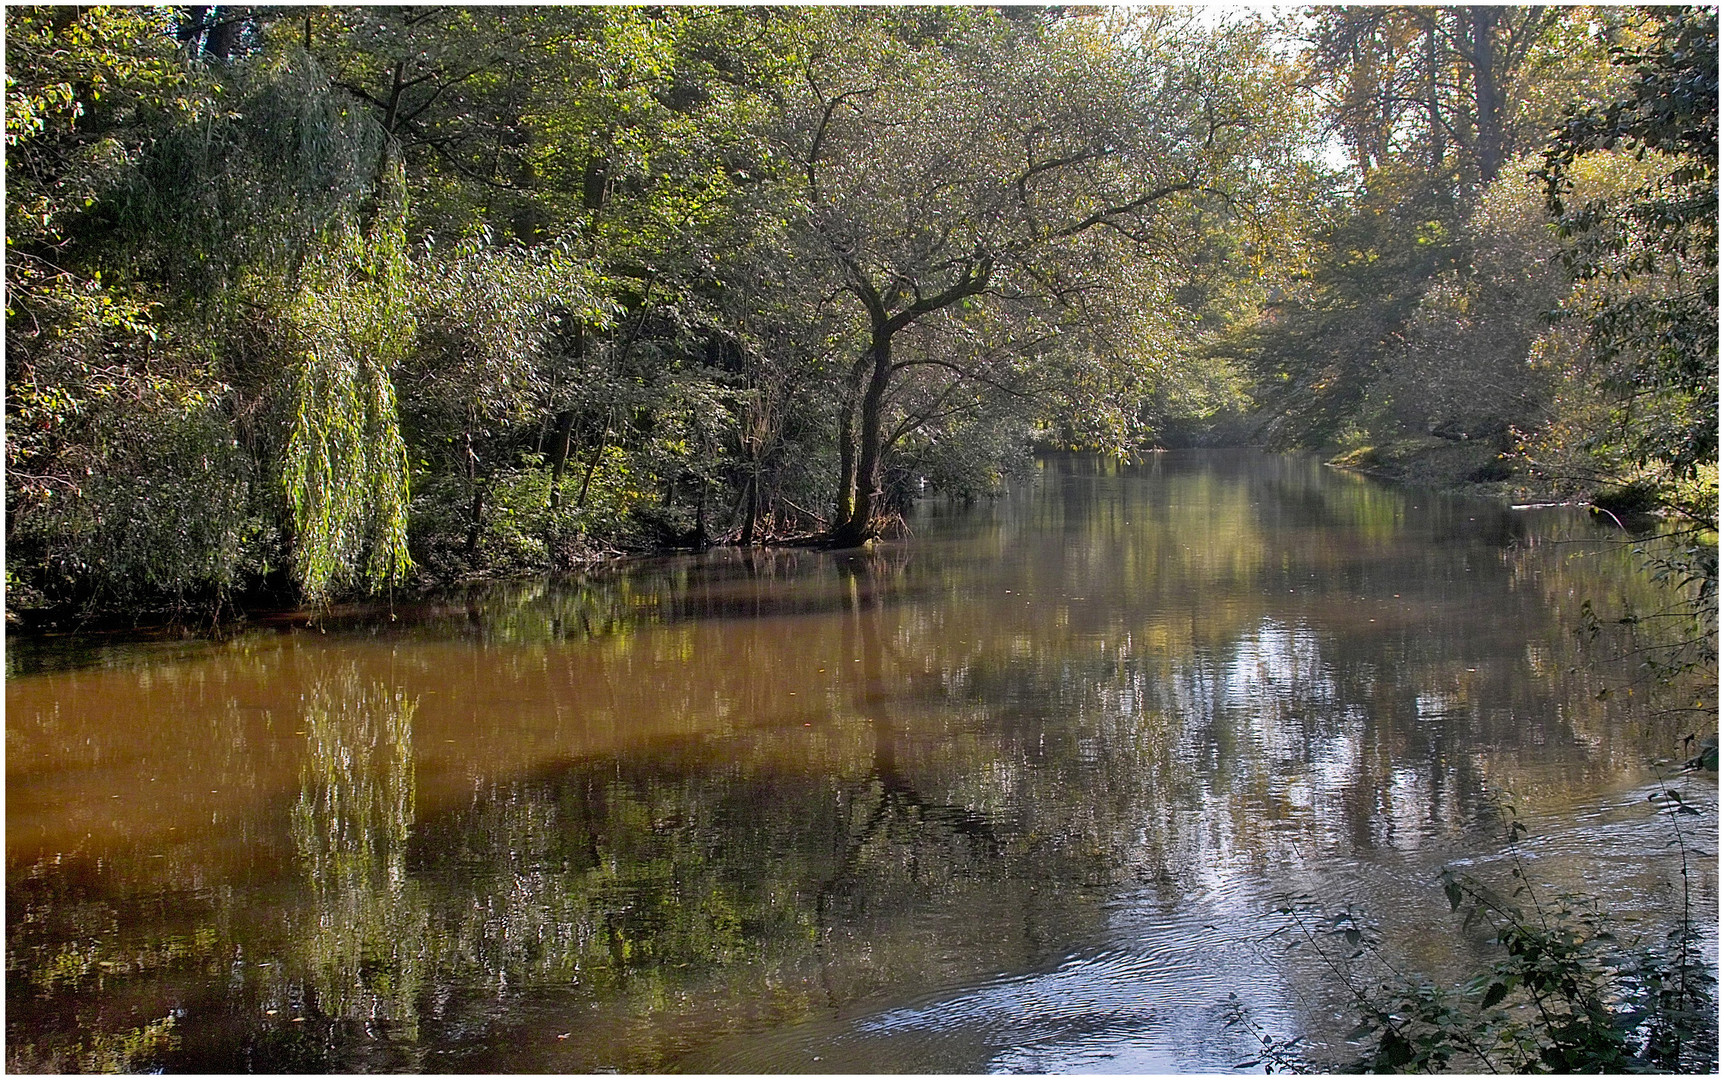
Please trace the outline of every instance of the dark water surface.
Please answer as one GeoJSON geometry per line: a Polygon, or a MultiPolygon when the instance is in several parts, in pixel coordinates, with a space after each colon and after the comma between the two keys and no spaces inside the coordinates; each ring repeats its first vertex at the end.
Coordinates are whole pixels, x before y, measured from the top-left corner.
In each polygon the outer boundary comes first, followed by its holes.
{"type": "MultiPolygon", "coordinates": [[[[1584,652],[1573,634],[1582,607],[1652,603],[1629,550],[1575,511],[1530,511],[1390,489],[1296,458],[1192,452],[1121,468],[1078,458],[1045,463],[1037,483],[968,510],[929,504],[912,520],[915,536],[865,553],[718,551],[580,581],[483,587],[430,602],[214,644],[59,650],[14,643],[7,682],[7,1063],[15,1069],[165,1069],[173,1071],[1218,1071],[1256,1054],[1225,1014],[1232,993],[1265,1028],[1343,1047],[1332,978],[1266,957],[1265,914],[1292,892],[1369,911],[1409,967],[1452,978],[1482,943],[1453,920],[1433,876],[1448,863],[1507,873],[1492,790],[1513,790],[1533,831],[1521,854],[1538,878],[1658,916],[1672,910],[1668,823],[1652,814],[1653,759],[1679,756],[1684,725],[1626,690],[1609,632],[1584,652]]],[[[1715,860],[1701,874],[1705,905],[1716,906],[1715,860]]],[[[1716,781],[1687,781],[1711,808],[1716,781]]]]}

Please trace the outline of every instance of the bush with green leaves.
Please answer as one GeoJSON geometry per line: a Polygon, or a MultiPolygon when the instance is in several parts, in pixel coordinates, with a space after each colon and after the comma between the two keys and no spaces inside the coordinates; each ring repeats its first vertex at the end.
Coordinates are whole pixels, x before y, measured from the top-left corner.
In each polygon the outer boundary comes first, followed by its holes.
{"type": "MultiPolygon", "coordinates": [[[[1316,1061],[1298,1039],[1271,1033],[1253,1021],[1236,997],[1230,1007],[1230,1025],[1243,1025],[1261,1045],[1262,1056],[1248,1063],[1277,1071],[1562,1073],[1715,1072],[1720,1058],[1716,971],[1706,961],[1692,886],[1701,859],[1685,821],[1703,815],[1675,783],[1661,783],[1651,797],[1656,812],[1668,820],[1680,867],[1677,911],[1662,934],[1635,933],[1590,897],[1553,892],[1533,880],[1518,853],[1511,858],[1508,881],[1493,882],[1449,868],[1440,877],[1452,911],[1463,915],[1461,933],[1484,927],[1494,960],[1457,985],[1442,986],[1404,969],[1394,960],[1395,947],[1364,914],[1350,907],[1325,915],[1305,897],[1291,899],[1278,913],[1284,923],[1272,936],[1311,957],[1343,989],[1358,1023],[1345,1037],[1362,1048],[1352,1061],[1316,1061]]],[[[1527,834],[1511,803],[1502,806],[1510,847],[1527,834]]]]}
{"type": "Polygon", "coordinates": [[[280,541],[252,459],[236,441],[229,418],[230,392],[208,377],[178,379],[121,364],[109,379],[89,384],[64,412],[54,416],[53,445],[10,431],[13,468],[32,475],[15,478],[17,497],[11,501],[8,543],[8,606],[18,611],[73,599],[83,611],[127,609],[139,614],[164,609],[214,616],[237,594],[264,584],[280,563],[280,541]],[[51,455],[51,472],[28,455],[29,446],[51,455]]]}

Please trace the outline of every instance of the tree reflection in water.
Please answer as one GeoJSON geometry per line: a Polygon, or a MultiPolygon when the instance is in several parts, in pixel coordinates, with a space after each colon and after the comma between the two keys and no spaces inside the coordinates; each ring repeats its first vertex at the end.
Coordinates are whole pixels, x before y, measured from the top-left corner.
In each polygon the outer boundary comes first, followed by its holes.
{"type": "Polygon", "coordinates": [[[238,642],[198,656],[33,675],[8,681],[8,1060],[14,1067],[285,1071],[898,1070],[1068,1067],[1102,1060],[1164,1072],[1243,1060],[1215,1010],[1237,988],[1291,1031],[1323,1029],[1322,980],[1290,986],[1264,975],[1242,941],[1283,891],[1359,899],[1416,968],[1440,975],[1464,960],[1431,877],[1451,857],[1494,858],[1488,790],[1506,783],[1558,825],[1540,860],[1576,885],[1650,896],[1662,875],[1635,770],[1683,731],[1635,698],[1602,694],[1621,674],[1580,649],[1571,631],[1584,597],[1644,604],[1650,590],[1620,553],[1492,508],[1385,490],[1285,460],[1179,466],[1171,459],[1132,470],[1074,464],[1034,497],[1000,503],[869,553],[737,552],[651,564],[610,580],[489,586],[401,611],[402,622],[238,642]]]}
{"type": "Polygon", "coordinates": [[[412,1046],[418,1039],[418,1008],[426,973],[428,913],[419,885],[407,874],[407,845],[415,817],[413,722],[416,703],[404,699],[403,691],[364,678],[352,666],[324,676],[310,687],[302,723],[308,749],[300,774],[300,794],[290,813],[290,834],[308,884],[305,923],[294,936],[304,949],[305,992],[284,1003],[294,1012],[361,1025],[368,1037],[387,1029],[392,1039],[412,1046]]]}

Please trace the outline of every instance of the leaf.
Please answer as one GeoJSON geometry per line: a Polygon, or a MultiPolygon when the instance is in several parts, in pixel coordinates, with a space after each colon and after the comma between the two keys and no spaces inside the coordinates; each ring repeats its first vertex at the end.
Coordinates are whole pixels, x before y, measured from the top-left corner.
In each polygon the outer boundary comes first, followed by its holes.
{"type": "Polygon", "coordinates": [[[1386,1033],[1379,1046],[1376,1058],[1376,1065],[1392,1070],[1398,1069],[1413,1060],[1413,1048],[1399,1033],[1391,1031],[1386,1033]]]}
{"type": "Polygon", "coordinates": [[[1496,981],[1489,986],[1481,1003],[1481,1007],[1487,1009],[1502,1001],[1508,995],[1509,987],[1503,981],[1496,981]]]}

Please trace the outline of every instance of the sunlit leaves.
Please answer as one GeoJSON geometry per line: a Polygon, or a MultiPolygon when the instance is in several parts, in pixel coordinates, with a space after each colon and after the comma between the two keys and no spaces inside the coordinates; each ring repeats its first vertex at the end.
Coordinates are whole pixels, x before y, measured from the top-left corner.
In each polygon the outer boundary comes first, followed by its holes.
{"type": "Polygon", "coordinates": [[[295,577],[307,597],[321,602],[337,587],[361,583],[374,587],[403,576],[412,565],[407,549],[408,461],[399,425],[392,373],[408,349],[415,324],[409,306],[403,186],[397,165],[394,175],[384,174],[371,228],[362,235],[356,225],[345,229],[302,270],[301,288],[287,309],[290,347],[298,353],[290,379],[291,423],[283,454],[283,483],[293,512],[295,577]]]}
{"type": "Polygon", "coordinates": [[[1665,468],[1677,478],[1691,477],[1702,465],[1716,462],[1718,417],[1717,230],[1718,79],[1716,11],[1672,8],[1657,15],[1655,40],[1643,50],[1620,52],[1617,64],[1634,68],[1636,78],[1623,96],[1607,105],[1573,112],[1547,152],[1543,173],[1550,209],[1568,242],[1563,259],[1578,279],[1602,279],[1584,316],[1596,365],[1591,376],[1605,397],[1620,411],[1622,424],[1612,439],[1640,464],[1665,468]],[[1588,200],[1575,193],[1573,175],[1580,160],[1618,147],[1653,165],[1657,175],[1624,197],[1588,200]]]}

